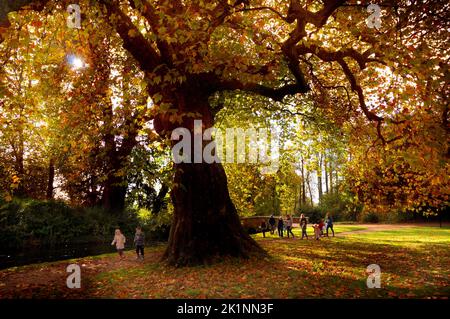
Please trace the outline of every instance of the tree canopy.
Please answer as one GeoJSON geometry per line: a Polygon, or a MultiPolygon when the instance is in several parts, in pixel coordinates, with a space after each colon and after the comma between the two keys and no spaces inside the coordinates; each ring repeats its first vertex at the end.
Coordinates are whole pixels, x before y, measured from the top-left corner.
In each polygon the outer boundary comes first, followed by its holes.
{"type": "Polygon", "coordinates": [[[170,187],[174,213],[167,257],[175,263],[184,264],[201,260],[212,253],[246,255],[257,246],[240,228],[237,212],[245,215],[274,209],[291,212],[314,197],[309,181],[316,178],[319,198],[328,191],[345,192],[353,205],[364,205],[365,209],[386,212],[397,210],[435,212],[448,206],[449,187],[448,60],[449,3],[433,0],[371,1],[381,8],[381,28],[372,28],[365,22],[370,14],[364,1],[300,0],[279,1],[265,0],[238,1],[128,0],[75,1],[81,8],[81,28],[68,28],[66,7],[74,1],[8,1],[0,20],[0,108],[1,190],[7,198],[16,195],[53,199],[56,184],[75,205],[101,205],[112,211],[123,211],[128,197],[130,203],[142,203],[148,198],[164,197],[170,187]],[[281,169],[271,176],[262,176],[255,165],[238,166],[225,164],[177,165],[168,173],[169,136],[173,129],[180,126],[192,129],[194,119],[202,119],[204,128],[226,126],[278,127],[282,134],[281,169]],[[216,234],[203,233],[196,227],[206,228],[221,225],[216,234]],[[272,201],[274,192],[280,195],[281,206],[272,201]],[[230,239],[228,248],[221,245],[225,238],[230,239]]]}

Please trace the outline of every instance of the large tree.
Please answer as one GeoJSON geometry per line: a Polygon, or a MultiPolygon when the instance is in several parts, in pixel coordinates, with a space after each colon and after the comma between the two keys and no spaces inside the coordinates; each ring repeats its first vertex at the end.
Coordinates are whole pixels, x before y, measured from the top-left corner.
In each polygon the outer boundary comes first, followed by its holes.
{"type": "MultiPolygon", "coordinates": [[[[162,136],[168,136],[174,128],[181,126],[193,131],[194,120],[201,119],[205,129],[213,126],[217,107],[212,110],[211,103],[214,94],[223,91],[238,91],[262,96],[280,103],[288,97],[308,94],[325,110],[336,118],[336,122],[349,121],[353,126],[362,123],[375,133],[374,144],[385,145],[404,138],[408,112],[401,112],[403,105],[397,102],[388,107],[379,108],[391,88],[383,87],[383,77],[390,73],[393,77],[398,69],[413,74],[407,80],[415,83],[418,91],[427,91],[423,82],[428,81],[438,91],[440,86],[432,75],[441,71],[430,68],[429,80],[419,74],[411,63],[418,63],[432,57],[442,62],[446,57],[431,53],[442,51],[446,38],[440,30],[448,28],[443,21],[448,15],[448,6],[440,1],[427,0],[405,1],[373,1],[383,8],[382,26],[380,30],[365,25],[367,3],[339,0],[272,1],[268,0],[240,1],[218,0],[213,1],[153,0],[100,0],[98,8],[104,13],[99,18],[106,19],[123,40],[123,46],[137,61],[148,83],[148,93],[156,105],[153,111],[155,131],[162,136]],[[433,42],[418,55],[413,52],[428,41],[433,42]],[[400,129],[391,129],[388,136],[382,132],[393,125],[400,129]]],[[[165,256],[169,262],[179,265],[203,262],[216,254],[245,256],[262,250],[243,230],[228,191],[226,175],[221,163],[181,163],[175,165],[175,176],[171,195],[174,207],[174,214],[168,246],[165,256]]],[[[448,106],[443,109],[443,122],[447,123],[448,106]]],[[[79,1],[83,8],[88,2],[79,1]]],[[[83,26],[85,33],[90,26],[83,26]]],[[[396,87],[397,92],[402,92],[402,88],[396,87]]],[[[41,4],[48,1],[34,1],[41,4]]]]}

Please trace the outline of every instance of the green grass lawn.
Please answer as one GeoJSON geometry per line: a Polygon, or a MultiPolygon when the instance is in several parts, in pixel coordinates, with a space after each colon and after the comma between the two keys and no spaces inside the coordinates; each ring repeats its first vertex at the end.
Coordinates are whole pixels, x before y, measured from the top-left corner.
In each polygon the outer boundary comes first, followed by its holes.
{"type": "MultiPolygon", "coordinates": [[[[14,271],[0,270],[0,297],[17,297],[126,298],[399,298],[447,298],[450,294],[450,228],[420,227],[406,227],[392,230],[357,233],[331,238],[324,238],[319,241],[293,239],[263,238],[258,234],[255,238],[268,252],[271,257],[264,259],[224,259],[220,262],[212,265],[184,268],[169,267],[160,261],[164,246],[148,248],[145,263],[139,263],[130,252],[126,261],[118,262],[115,255],[81,259],[76,262],[85,264],[82,281],[83,290],[75,291],[65,288],[65,282],[53,284],[49,273],[39,284],[39,268],[18,268],[14,271]],[[368,289],[366,285],[366,267],[370,264],[378,264],[381,268],[381,289],[368,289]],[[33,283],[21,288],[7,286],[16,284],[14,278],[29,278],[33,283]]],[[[44,265],[44,269],[55,276],[66,269],[67,261],[44,265]]],[[[336,225],[335,232],[361,230],[360,226],[336,225]]]]}

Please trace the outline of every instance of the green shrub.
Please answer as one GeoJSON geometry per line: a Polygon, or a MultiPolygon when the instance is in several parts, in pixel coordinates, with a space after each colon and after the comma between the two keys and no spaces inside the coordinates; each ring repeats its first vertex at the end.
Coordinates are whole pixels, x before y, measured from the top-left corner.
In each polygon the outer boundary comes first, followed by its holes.
{"type": "Polygon", "coordinates": [[[172,212],[172,206],[168,204],[168,209],[160,212],[156,215],[150,211],[143,208],[139,209],[137,215],[142,226],[144,230],[147,234],[146,238],[153,240],[167,240],[169,235],[170,227],[173,213],[172,212]]]}
{"type": "Polygon", "coordinates": [[[314,207],[310,205],[302,205],[299,209],[299,214],[303,214],[307,217],[308,217],[310,223],[317,223],[322,219],[325,217],[325,212],[323,211],[318,207],[314,207]]]}
{"type": "Polygon", "coordinates": [[[104,242],[112,240],[115,228],[120,228],[127,238],[133,238],[136,226],[141,225],[148,234],[147,238],[160,240],[168,238],[168,231],[170,227],[170,216],[161,212],[160,216],[153,216],[148,220],[140,219],[137,209],[127,209],[123,214],[113,215],[100,207],[84,208],[73,208],[61,201],[42,201],[27,199],[14,199],[8,202],[0,199],[0,245],[4,248],[17,248],[30,245],[58,245],[68,243],[104,242]]]}
{"type": "Polygon", "coordinates": [[[338,193],[326,193],[321,197],[320,202],[318,206],[321,211],[325,214],[328,212],[332,214],[334,221],[357,221],[360,214],[363,208],[363,206],[354,202],[354,195],[348,192],[340,192],[338,193]]]}
{"type": "Polygon", "coordinates": [[[378,223],[380,220],[379,215],[373,212],[365,212],[362,217],[362,221],[365,223],[378,223]]]}
{"type": "Polygon", "coordinates": [[[6,202],[0,199],[0,245],[4,248],[15,247],[20,246],[23,241],[25,237],[24,234],[23,225],[20,221],[20,215],[16,213],[20,208],[20,204],[15,201],[10,202],[6,202]]]}

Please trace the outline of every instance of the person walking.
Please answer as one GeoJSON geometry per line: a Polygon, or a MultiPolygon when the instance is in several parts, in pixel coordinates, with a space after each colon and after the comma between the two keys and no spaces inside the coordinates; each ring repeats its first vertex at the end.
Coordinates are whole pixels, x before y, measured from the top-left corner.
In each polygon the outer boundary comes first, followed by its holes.
{"type": "Polygon", "coordinates": [[[116,248],[118,252],[119,256],[121,260],[125,258],[123,253],[124,251],[126,239],[124,235],[121,233],[120,229],[116,229],[114,238],[111,244],[112,245],[116,245],[116,248]]]}
{"type": "Polygon", "coordinates": [[[273,235],[275,231],[275,227],[276,221],[273,214],[272,214],[269,219],[270,231],[271,235],[273,235]]]}
{"type": "Polygon", "coordinates": [[[295,237],[292,231],[293,224],[293,220],[290,215],[287,215],[286,226],[287,236],[289,239],[289,234],[293,235],[292,236],[292,238],[296,238],[295,237]]]}
{"type": "Polygon", "coordinates": [[[278,233],[279,237],[283,238],[283,232],[284,224],[282,216],[280,216],[278,220],[278,233]]]}
{"type": "Polygon", "coordinates": [[[302,215],[301,213],[300,220],[300,225],[302,232],[302,240],[305,236],[308,240],[307,229],[307,220],[303,213],[302,215]]]}
{"type": "Polygon", "coordinates": [[[145,240],[145,236],[140,226],[139,225],[136,229],[135,237],[134,238],[134,242],[136,246],[136,255],[137,255],[136,259],[139,259],[144,260],[144,250],[145,240]]]}
{"type": "Polygon", "coordinates": [[[320,219],[319,224],[318,224],[320,232],[320,236],[323,236],[324,235],[325,225],[325,224],[323,219],[320,219]]]}
{"type": "Polygon", "coordinates": [[[330,228],[333,234],[333,238],[335,235],[333,227],[333,220],[330,213],[327,213],[326,216],[326,234],[327,238],[329,234],[329,230],[330,228]]]}
{"type": "Polygon", "coordinates": [[[267,230],[267,225],[265,220],[264,219],[261,223],[261,227],[260,225],[263,234],[263,238],[265,238],[265,233],[267,230]]]}
{"type": "Polygon", "coordinates": [[[313,224],[313,226],[312,226],[314,230],[314,237],[316,240],[320,240],[320,236],[321,234],[320,229],[320,225],[318,224],[313,224]]]}

